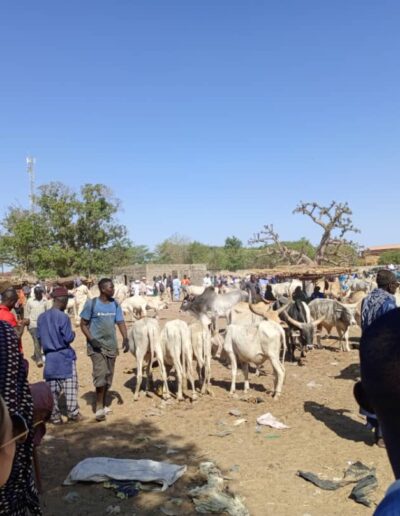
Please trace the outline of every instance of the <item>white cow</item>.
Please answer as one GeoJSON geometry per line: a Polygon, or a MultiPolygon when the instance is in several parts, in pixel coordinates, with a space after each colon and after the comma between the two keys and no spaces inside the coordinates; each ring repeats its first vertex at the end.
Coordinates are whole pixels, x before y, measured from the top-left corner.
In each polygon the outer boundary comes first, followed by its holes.
{"type": "Polygon", "coordinates": [[[228,355],[231,362],[232,374],[232,381],[230,391],[231,396],[236,391],[237,360],[240,360],[245,380],[244,385],[244,391],[247,392],[249,388],[248,373],[249,363],[254,364],[258,367],[268,359],[270,360],[275,376],[273,397],[277,399],[281,393],[285,375],[284,358],[286,351],[286,344],[285,333],[282,327],[277,323],[273,321],[263,321],[257,326],[252,325],[246,326],[231,324],[228,326],[224,345],[224,349],[228,355]],[[280,358],[281,349],[283,351],[282,362],[280,358]]]}
{"type": "Polygon", "coordinates": [[[211,386],[211,364],[212,344],[210,331],[203,326],[200,322],[195,322],[189,325],[193,354],[197,362],[197,367],[199,378],[201,393],[204,394],[207,392],[212,395],[211,386]]]}
{"type": "Polygon", "coordinates": [[[132,318],[138,318],[147,316],[147,310],[154,310],[156,318],[160,310],[168,308],[168,303],[164,301],[157,297],[149,297],[136,295],[127,298],[122,302],[121,307],[124,313],[130,314],[132,318]]]}
{"type": "Polygon", "coordinates": [[[289,297],[293,295],[294,291],[298,286],[302,287],[302,282],[299,280],[294,279],[296,280],[286,281],[281,283],[273,284],[271,285],[273,294],[276,298],[283,297],[289,297]]]}
{"type": "Polygon", "coordinates": [[[129,298],[130,292],[129,287],[122,283],[114,283],[114,299],[121,305],[125,299],[129,298]]]}
{"type": "Polygon", "coordinates": [[[194,401],[197,397],[195,389],[192,362],[192,358],[193,354],[190,336],[190,331],[186,322],[178,319],[167,322],[161,332],[160,341],[165,365],[174,367],[177,381],[177,400],[183,401],[183,392],[186,387],[187,378],[191,384],[192,392],[192,398],[194,401]]]}
{"type": "Polygon", "coordinates": [[[153,360],[157,359],[160,369],[163,382],[163,398],[169,398],[169,393],[167,379],[164,363],[162,350],[160,342],[160,331],[158,322],[154,319],[150,318],[144,318],[134,323],[128,335],[129,341],[129,347],[132,354],[136,357],[137,369],[137,381],[134,396],[135,402],[139,397],[139,392],[142,380],[142,371],[145,358],[147,363],[146,393],[148,392],[150,377],[152,373],[153,360]]]}
{"type": "Polygon", "coordinates": [[[78,326],[80,325],[80,314],[84,307],[87,300],[92,298],[89,290],[87,286],[82,283],[79,287],[75,288],[74,292],[75,310],[75,325],[78,326]]]}

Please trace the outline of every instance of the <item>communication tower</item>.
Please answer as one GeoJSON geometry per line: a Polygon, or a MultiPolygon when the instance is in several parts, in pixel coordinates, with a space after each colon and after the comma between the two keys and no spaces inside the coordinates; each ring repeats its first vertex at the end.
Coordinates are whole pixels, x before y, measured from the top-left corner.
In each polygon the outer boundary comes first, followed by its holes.
{"type": "Polygon", "coordinates": [[[35,210],[35,170],[34,168],[36,160],[35,158],[31,156],[27,156],[26,158],[27,170],[29,177],[30,192],[29,196],[30,202],[30,208],[33,213],[35,210]]]}

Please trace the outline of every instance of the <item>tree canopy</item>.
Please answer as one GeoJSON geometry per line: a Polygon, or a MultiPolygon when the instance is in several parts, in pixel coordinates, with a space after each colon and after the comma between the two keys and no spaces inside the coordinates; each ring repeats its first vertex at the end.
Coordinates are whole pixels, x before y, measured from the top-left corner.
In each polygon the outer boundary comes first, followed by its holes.
{"type": "Polygon", "coordinates": [[[124,265],[139,257],[144,260],[148,254],[148,249],[142,246],[135,248],[128,239],[126,227],[118,223],[116,216],[119,209],[119,202],[104,184],[86,184],[82,186],[79,193],[73,191],[62,183],[53,182],[39,187],[36,197],[36,208],[33,212],[22,208],[10,206],[2,222],[3,231],[0,237],[0,256],[3,261],[27,272],[33,272],[42,277],[67,276],[73,274],[95,274],[110,271],[116,263],[124,265]]]}

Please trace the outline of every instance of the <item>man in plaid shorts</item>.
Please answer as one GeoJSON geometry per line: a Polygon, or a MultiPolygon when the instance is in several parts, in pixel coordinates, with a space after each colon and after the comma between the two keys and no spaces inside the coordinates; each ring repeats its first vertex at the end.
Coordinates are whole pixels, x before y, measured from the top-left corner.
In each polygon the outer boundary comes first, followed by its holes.
{"type": "Polygon", "coordinates": [[[68,315],[64,313],[68,302],[68,290],[63,287],[57,287],[52,291],[53,303],[53,308],[40,315],[37,322],[37,332],[45,357],[44,377],[50,388],[54,399],[54,406],[50,421],[55,424],[63,423],[58,403],[61,392],[65,394],[68,417],[68,421],[79,421],[83,419],[79,411],[78,398],[78,382],[76,370],[76,354],[71,345],[75,337],[68,315]]]}

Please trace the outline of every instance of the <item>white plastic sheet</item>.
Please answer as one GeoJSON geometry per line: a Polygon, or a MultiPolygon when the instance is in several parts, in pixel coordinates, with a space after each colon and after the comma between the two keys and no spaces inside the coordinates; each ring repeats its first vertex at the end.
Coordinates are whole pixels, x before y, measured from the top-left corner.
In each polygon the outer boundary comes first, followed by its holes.
{"type": "Polygon", "coordinates": [[[153,482],[162,484],[162,492],[178,480],[186,471],[187,467],[184,465],[179,465],[144,459],[140,460],[126,459],[116,459],[105,457],[94,457],[85,459],[77,464],[71,471],[64,482],[64,485],[72,485],[78,482],[102,482],[110,479],[119,480],[134,480],[142,482],[153,482]]]}
{"type": "Polygon", "coordinates": [[[271,427],[277,429],[285,429],[290,428],[290,427],[279,421],[270,413],[267,413],[260,416],[257,418],[257,422],[259,425],[263,425],[271,427]]]}

